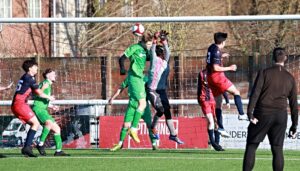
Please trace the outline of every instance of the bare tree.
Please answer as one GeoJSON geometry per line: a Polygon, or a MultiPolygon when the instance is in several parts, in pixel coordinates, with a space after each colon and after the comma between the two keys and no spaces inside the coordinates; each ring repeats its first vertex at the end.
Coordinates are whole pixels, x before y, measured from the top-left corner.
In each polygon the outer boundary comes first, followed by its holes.
{"type": "MultiPolygon", "coordinates": [[[[234,48],[240,52],[245,55],[252,55],[251,52],[266,54],[270,52],[270,50],[277,46],[290,47],[290,44],[293,44],[297,33],[299,28],[295,22],[289,21],[276,21],[268,22],[264,21],[260,22],[256,21],[254,22],[239,22],[235,23],[231,22],[229,24],[230,29],[234,37],[238,44],[234,48]]],[[[279,14],[297,14],[299,11],[299,1],[295,0],[283,0],[279,1],[263,0],[248,0],[244,1],[232,0],[227,0],[227,11],[228,15],[256,15],[279,14]]],[[[298,49],[293,46],[293,53],[299,53],[299,49],[298,49]]]]}

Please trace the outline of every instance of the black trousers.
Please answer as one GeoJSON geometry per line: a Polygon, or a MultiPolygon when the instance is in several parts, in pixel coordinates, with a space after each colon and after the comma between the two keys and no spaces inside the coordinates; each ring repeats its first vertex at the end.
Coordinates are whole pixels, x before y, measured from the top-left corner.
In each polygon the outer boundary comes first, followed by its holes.
{"type": "Polygon", "coordinates": [[[255,154],[260,142],[264,140],[265,136],[268,135],[270,143],[273,156],[273,160],[272,165],[274,171],[283,171],[284,165],[283,146],[286,128],[287,128],[287,112],[281,112],[275,113],[271,115],[260,115],[256,114],[255,116],[258,120],[257,124],[250,123],[248,128],[248,132],[246,148],[244,156],[243,165],[243,171],[250,171],[253,169],[255,162],[255,154]]]}

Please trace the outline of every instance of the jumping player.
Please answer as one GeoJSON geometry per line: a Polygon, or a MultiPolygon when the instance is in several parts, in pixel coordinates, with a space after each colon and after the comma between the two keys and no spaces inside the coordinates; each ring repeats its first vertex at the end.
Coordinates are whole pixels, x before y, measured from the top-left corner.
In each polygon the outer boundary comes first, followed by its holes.
{"type": "Polygon", "coordinates": [[[208,121],[208,133],[210,142],[213,148],[217,151],[224,151],[224,149],[219,144],[219,134],[217,130],[218,126],[216,123],[217,121],[215,113],[215,109],[216,103],[213,96],[212,92],[208,85],[207,78],[207,70],[205,69],[200,72],[199,71],[198,78],[197,97],[198,102],[201,107],[202,110],[208,121]]]}
{"type": "MultiPolygon", "coordinates": [[[[146,98],[146,93],[144,83],[144,71],[146,63],[147,58],[150,57],[149,52],[152,45],[152,40],[153,36],[149,33],[145,33],[142,37],[140,42],[132,45],[126,49],[123,55],[119,58],[120,70],[121,76],[126,74],[124,63],[128,57],[130,61],[130,67],[128,73],[128,90],[131,98],[138,101],[138,106],[135,112],[131,126],[128,134],[132,137],[135,142],[139,143],[140,141],[137,134],[137,127],[143,113],[147,105],[146,98]]],[[[123,128],[126,129],[128,128],[123,128]]]]}
{"type": "MultiPolygon", "coordinates": [[[[50,131],[54,131],[54,138],[56,146],[56,150],[54,154],[54,156],[69,156],[69,155],[63,152],[62,149],[62,144],[61,133],[60,135],[61,130],[58,124],[56,123],[54,118],[49,114],[48,109],[49,108],[53,109],[54,111],[58,111],[59,107],[55,105],[49,104],[50,100],[40,97],[36,96],[34,100],[33,108],[32,108],[35,114],[40,122],[43,126],[43,129],[42,134],[40,138],[40,141],[37,146],[36,146],[39,152],[42,156],[46,156],[45,148],[44,147],[44,143],[50,131]]],[[[52,89],[52,85],[56,80],[56,75],[55,71],[49,68],[50,69],[46,69],[44,73],[43,72],[44,81],[39,84],[39,88],[41,89],[43,93],[49,96],[51,96],[52,89]]]]}
{"type": "Polygon", "coordinates": [[[170,105],[166,91],[168,75],[169,75],[169,65],[170,51],[168,46],[167,37],[168,33],[163,30],[154,34],[153,44],[151,48],[151,52],[152,56],[151,61],[149,73],[149,79],[146,86],[147,97],[150,101],[152,105],[156,110],[157,112],[153,120],[151,128],[153,133],[158,140],[159,136],[157,129],[156,131],[156,126],[159,119],[164,113],[165,118],[170,134],[169,139],[178,143],[179,144],[184,144],[184,142],[179,139],[176,132],[174,127],[170,109],[170,105]],[[159,37],[162,45],[156,45],[159,37]]]}
{"type": "Polygon", "coordinates": [[[223,67],[222,60],[222,58],[230,57],[228,53],[222,53],[222,49],[225,47],[225,43],[227,38],[227,33],[226,33],[219,32],[214,34],[214,41],[215,43],[211,45],[208,49],[207,56],[207,68],[208,78],[207,78],[210,89],[211,88],[212,92],[215,97],[224,93],[224,92],[228,92],[233,95],[234,95],[234,101],[239,113],[238,119],[241,120],[248,120],[248,116],[244,114],[243,107],[240,95],[240,93],[230,80],[225,76],[224,72],[227,71],[236,71],[237,67],[235,64],[231,65],[228,67],[223,67]]]}
{"type": "Polygon", "coordinates": [[[15,116],[20,119],[23,123],[27,123],[31,126],[29,131],[28,131],[26,140],[24,146],[21,151],[23,155],[31,157],[38,157],[34,154],[33,154],[31,145],[37,130],[40,125],[40,124],[37,118],[34,114],[30,107],[27,103],[27,100],[31,94],[31,92],[33,92],[37,95],[50,101],[51,101],[55,100],[53,96],[47,95],[46,94],[42,92],[42,90],[38,88],[38,84],[36,84],[35,77],[33,77],[37,74],[38,64],[33,60],[26,60],[22,65],[22,67],[25,72],[25,73],[20,79],[18,82],[15,94],[13,98],[11,109],[15,116]]]}
{"type": "MultiPolygon", "coordinates": [[[[120,133],[120,138],[119,143],[114,146],[110,151],[116,151],[122,148],[123,142],[126,137],[127,134],[133,120],[134,115],[136,110],[138,106],[138,101],[133,98],[130,97],[130,93],[129,95],[129,101],[128,105],[127,110],[124,117],[124,123],[120,133]]],[[[146,107],[142,116],[142,118],[145,122],[147,126],[149,132],[149,136],[152,144],[152,149],[155,150],[158,148],[156,142],[156,140],[153,135],[151,131],[151,111],[148,103],[147,101],[146,107]]],[[[117,90],[113,96],[109,99],[108,104],[112,104],[113,100],[126,88],[128,87],[128,76],[122,83],[118,90],[117,90]]]]}
{"type": "MultiPolygon", "coordinates": [[[[223,100],[222,96],[224,97],[225,101],[225,103],[228,109],[230,109],[230,105],[228,96],[226,92],[222,94],[224,95],[220,95],[216,97],[213,98],[215,98],[216,106],[215,112],[217,121],[218,128],[218,132],[222,135],[221,136],[226,138],[230,137],[230,135],[225,129],[223,125],[223,121],[222,110],[223,100]]],[[[219,144],[220,140],[220,135],[216,135],[216,143],[219,144]]]]}

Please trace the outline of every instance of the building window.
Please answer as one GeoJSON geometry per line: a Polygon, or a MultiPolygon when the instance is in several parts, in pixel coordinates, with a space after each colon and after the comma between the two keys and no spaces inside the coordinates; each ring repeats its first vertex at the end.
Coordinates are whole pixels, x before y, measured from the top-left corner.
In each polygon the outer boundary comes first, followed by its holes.
{"type": "Polygon", "coordinates": [[[3,18],[11,18],[12,16],[12,0],[0,0],[0,17],[3,18]]]}
{"type": "Polygon", "coordinates": [[[28,0],[28,14],[29,16],[27,17],[34,18],[40,18],[41,16],[41,0],[28,0]]]}

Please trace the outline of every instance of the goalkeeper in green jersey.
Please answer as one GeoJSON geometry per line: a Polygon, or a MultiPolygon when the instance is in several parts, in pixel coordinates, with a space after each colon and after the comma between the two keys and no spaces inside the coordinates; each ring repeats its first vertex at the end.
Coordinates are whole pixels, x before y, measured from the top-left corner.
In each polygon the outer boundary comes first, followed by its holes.
{"type": "MultiPolygon", "coordinates": [[[[146,63],[147,58],[150,58],[150,49],[152,45],[152,40],[153,36],[149,33],[145,33],[142,37],[140,42],[132,45],[126,49],[123,55],[119,58],[120,70],[120,75],[125,75],[126,71],[124,65],[125,60],[129,57],[130,63],[130,67],[128,71],[128,77],[127,75],[128,83],[128,90],[130,98],[138,102],[137,108],[134,112],[132,124],[130,125],[129,134],[135,142],[139,143],[140,141],[137,135],[137,127],[143,113],[147,105],[146,101],[146,97],[145,84],[143,79],[144,77],[144,71],[146,63]]],[[[129,126],[127,125],[122,128],[128,130],[129,126]]]]}
{"type": "MultiPolygon", "coordinates": [[[[130,97],[130,92],[129,94],[129,101],[128,105],[127,110],[124,117],[124,123],[120,133],[120,138],[119,143],[114,146],[110,151],[116,151],[122,148],[123,142],[128,132],[128,128],[130,127],[134,117],[136,111],[138,107],[139,101],[135,99],[130,97]]],[[[146,101],[146,107],[143,114],[142,113],[142,118],[146,124],[148,129],[149,135],[152,145],[152,149],[155,150],[158,148],[156,142],[156,140],[151,130],[151,119],[152,121],[151,115],[151,111],[148,103],[146,101]]],[[[119,88],[111,98],[109,99],[108,104],[112,104],[112,102],[124,89],[128,87],[128,78],[127,76],[125,80],[124,80],[119,88]]]]}
{"type": "MultiPolygon", "coordinates": [[[[50,131],[54,131],[54,138],[56,146],[56,151],[53,156],[69,156],[69,154],[64,153],[62,150],[62,144],[61,133],[60,135],[61,130],[59,126],[55,121],[53,117],[48,113],[48,108],[50,108],[54,110],[54,111],[58,111],[59,107],[51,104],[49,104],[49,100],[44,98],[39,97],[35,97],[33,106],[33,110],[38,119],[43,126],[43,129],[42,134],[40,138],[40,142],[38,143],[37,148],[39,152],[42,156],[46,156],[46,153],[44,147],[44,143],[50,131]]],[[[42,92],[49,96],[51,95],[51,93],[52,87],[51,89],[52,84],[56,79],[56,74],[54,70],[50,69],[46,69],[44,73],[43,72],[43,76],[45,80],[39,84],[39,88],[43,91],[42,92]]]]}

